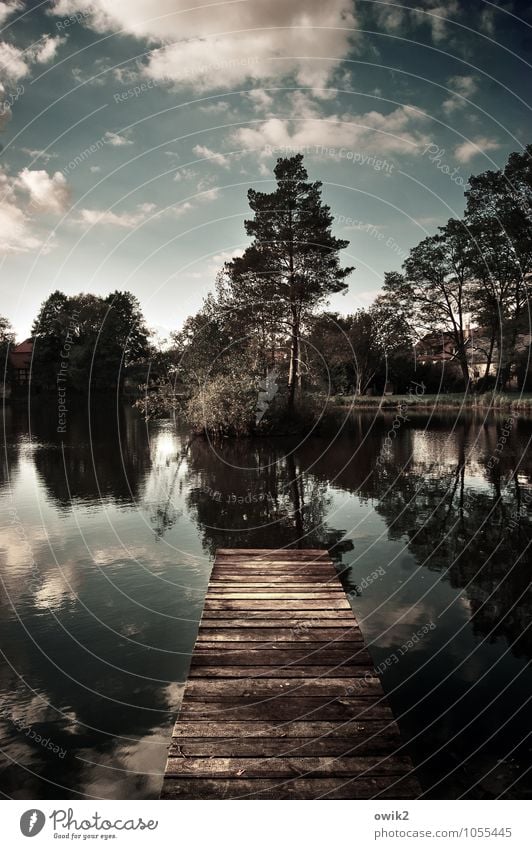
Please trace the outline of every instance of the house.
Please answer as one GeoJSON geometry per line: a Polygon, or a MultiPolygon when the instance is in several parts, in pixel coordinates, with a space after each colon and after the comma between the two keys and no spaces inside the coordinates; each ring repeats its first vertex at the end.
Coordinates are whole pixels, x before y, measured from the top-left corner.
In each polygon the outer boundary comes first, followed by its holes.
{"type": "MultiPolygon", "coordinates": [[[[490,358],[491,334],[489,328],[467,326],[464,333],[468,367],[471,381],[476,381],[485,375],[487,363],[490,359],[488,374],[492,377],[496,376],[499,360],[499,347],[496,339],[490,358]]],[[[426,334],[416,345],[415,350],[416,359],[421,365],[438,364],[445,364],[446,368],[459,373],[459,364],[457,358],[457,353],[452,334],[443,332],[426,334]]],[[[515,355],[524,354],[532,343],[532,335],[528,334],[519,334],[515,347],[515,355]]],[[[518,379],[516,373],[512,374],[507,388],[518,388],[518,379]]]]}
{"type": "Polygon", "coordinates": [[[9,360],[12,370],[12,381],[14,386],[24,386],[28,384],[30,380],[30,373],[33,348],[33,340],[29,338],[18,344],[11,346],[9,350],[9,360]]]}

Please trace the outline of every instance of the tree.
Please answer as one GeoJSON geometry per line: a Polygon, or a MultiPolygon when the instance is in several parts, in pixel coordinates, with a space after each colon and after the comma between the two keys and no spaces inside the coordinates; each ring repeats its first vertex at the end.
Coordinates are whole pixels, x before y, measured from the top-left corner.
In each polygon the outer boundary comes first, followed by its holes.
{"type": "Polygon", "coordinates": [[[251,306],[267,304],[272,319],[278,317],[284,332],[288,334],[290,342],[290,358],[288,378],[288,408],[293,409],[300,368],[300,339],[303,326],[313,312],[331,293],[346,291],[345,279],[353,269],[349,267],[341,268],[339,254],[348,245],[348,241],[335,238],[331,231],[333,220],[329,207],[321,201],[321,182],[309,182],[302,155],[298,154],[294,157],[278,159],[274,172],[278,186],[271,194],[249,189],[247,198],[254,217],[245,221],[246,232],[253,240],[242,256],[227,263],[224,268],[227,300],[238,308],[244,296],[247,310],[251,306]]]}
{"type": "Polygon", "coordinates": [[[491,335],[488,369],[496,340],[499,349],[498,384],[505,385],[515,360],[518,335],[526,329],[531,290],[530,279],[532,272],[532,145],[528,145],[524,152],[511,155],[504,169],[497,171],[487,171],[470,178],[466,196],[467,202],[465,222],[478,247],[474,254],[474,274],[477,282],[475,318],[490,327],[491,335]]]}
{"type": "Polygon", "coordinates": [[[125,369],[149,356],[150,348],[147,330],[138,300],[129,292],[115,292],[104,298],[90,294],[82,293],[72,296],[56,291],[47,298],[33,324],[32,333],[35,345],[32,371],[34,384],[40,388],[51,388],[55,386],[60,372],[74,390],[86,391],[90,385],[95,390],[106,390],[122,385],[125,369]]]}
{"type": "Polygon", "coordinates": [[[439,234],[425,238],[420,244],[413,248],[403,266],[404,274],[392,273],[385,276],[384,289],[389,299],[396,302],[403,313],[410,312],[412,325],[418,331],[430,332],[437,331],[447,334],[453,339],[454,357],[460,368],[466,390],[469,384],[467,323],[472,307],[472,285],[473,250],[471,237],[463,223],[451,218],[445,226],[439,228],[439,234]]]}
{"type": "Polygon", "coordinates": [[[344,393],[348,392],[353,383],[353,355],[348,335],[349,327],[349,322],[348,318],[332,312],[324,312],[318,314],[312,321],[307,338],[308,362],[311,380],[321,388],[333,394],[344,393]]]}
{"type": "Polygon", "coordinates": [[[15,335],[12,327],[8,319],[0,315],[0,363],[2,371],[2,376],[1,381],[2,385],[5,383],[6,379],[10,372],[9,359],[8,360],[9,349],[15,340],[15,335]]]}

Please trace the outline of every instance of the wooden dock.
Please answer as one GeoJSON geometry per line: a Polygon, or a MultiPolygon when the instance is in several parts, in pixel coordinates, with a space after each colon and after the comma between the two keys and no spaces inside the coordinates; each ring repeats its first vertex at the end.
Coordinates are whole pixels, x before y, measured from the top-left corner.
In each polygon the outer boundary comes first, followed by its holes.
{"type": "Polygon", "coordinates": [[[161,799],[232,799],[239,798],[306,799],[416,798],[421,793],[402,740],[357,624],[327,550],[218,549],[214,564],[179,717],[175,725],[165,772],[161,799]]]}

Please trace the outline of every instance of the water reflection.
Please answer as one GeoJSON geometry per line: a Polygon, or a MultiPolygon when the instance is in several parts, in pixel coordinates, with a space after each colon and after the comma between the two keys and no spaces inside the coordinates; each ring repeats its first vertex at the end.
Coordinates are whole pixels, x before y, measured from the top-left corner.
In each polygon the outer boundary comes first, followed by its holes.
{"type": "Polygon", "coordinates": [[[335,559],[340,559],[343,552],[352,550],[352,541],[344,539],[346,529],[337,529],[328,525],[324,519],[331,505],[327,481],[320,481],[301,460],[298,444],[283,440],[273,441],[266,439],[252,443],[247,440],[238,442],[228,440],[220,445],[213,446],[200,438],[191,443],[188,456],[187,507],[196,520],[205,546],[212,555],[218,547],[267,547],[325,548],[330,549],[335,559]]]}
{"type": "Polygon", "coordinates": [[[6,443],[0,467],[0,503],[4,523],[0,559],[3,593],[0,634],[5,656],[0,672],[3,696],[0,786],[5,794],[22,798],[86,796],[143,798],[158,795],[170,729],[188,668],[213,554],[217,547],[325,547],[343,564],[346,589],[359,588],[351,597],[376,665],[382,663],[384,684],[429,796],[525,796],[530,790],[526,775],[531,761],[525,703],[532,694],[530,566],[532,463],[527,449],[532,432],[530,421],[500,417],[409,416],[391,440],[394,415],[358,414],[301,443],[285,439],[228,441],[214,447],[167,422],[146,424],[130,409],[71,410],[67,435],[56,433],[53,409],[14,407],[5,410],[6,443]],[[396,662],[384,664],[427,621],[437,626],[396,662]],[[67,752],[63,757],[36,741],[38,737],[67,752]]]}

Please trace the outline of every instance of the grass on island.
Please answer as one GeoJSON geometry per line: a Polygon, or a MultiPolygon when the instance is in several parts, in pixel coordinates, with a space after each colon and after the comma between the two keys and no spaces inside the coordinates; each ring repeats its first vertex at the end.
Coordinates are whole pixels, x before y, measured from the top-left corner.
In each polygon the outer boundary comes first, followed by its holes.
{"type": "Polygon", "coordinates": [[[379,396],[334,396],[333,402],[342,406],[352,406],[356,408],[367,408],[396,409],[401,405],[405,405],[410,409],[448,408],[456,409],[460,408],[471,409],[479,408],[485,410],[486,408],[515,410],[532,412],[532,392],[493,393],[489,392],[481,394],[446,393],[432,394],[402,394],[379,396]]]}

